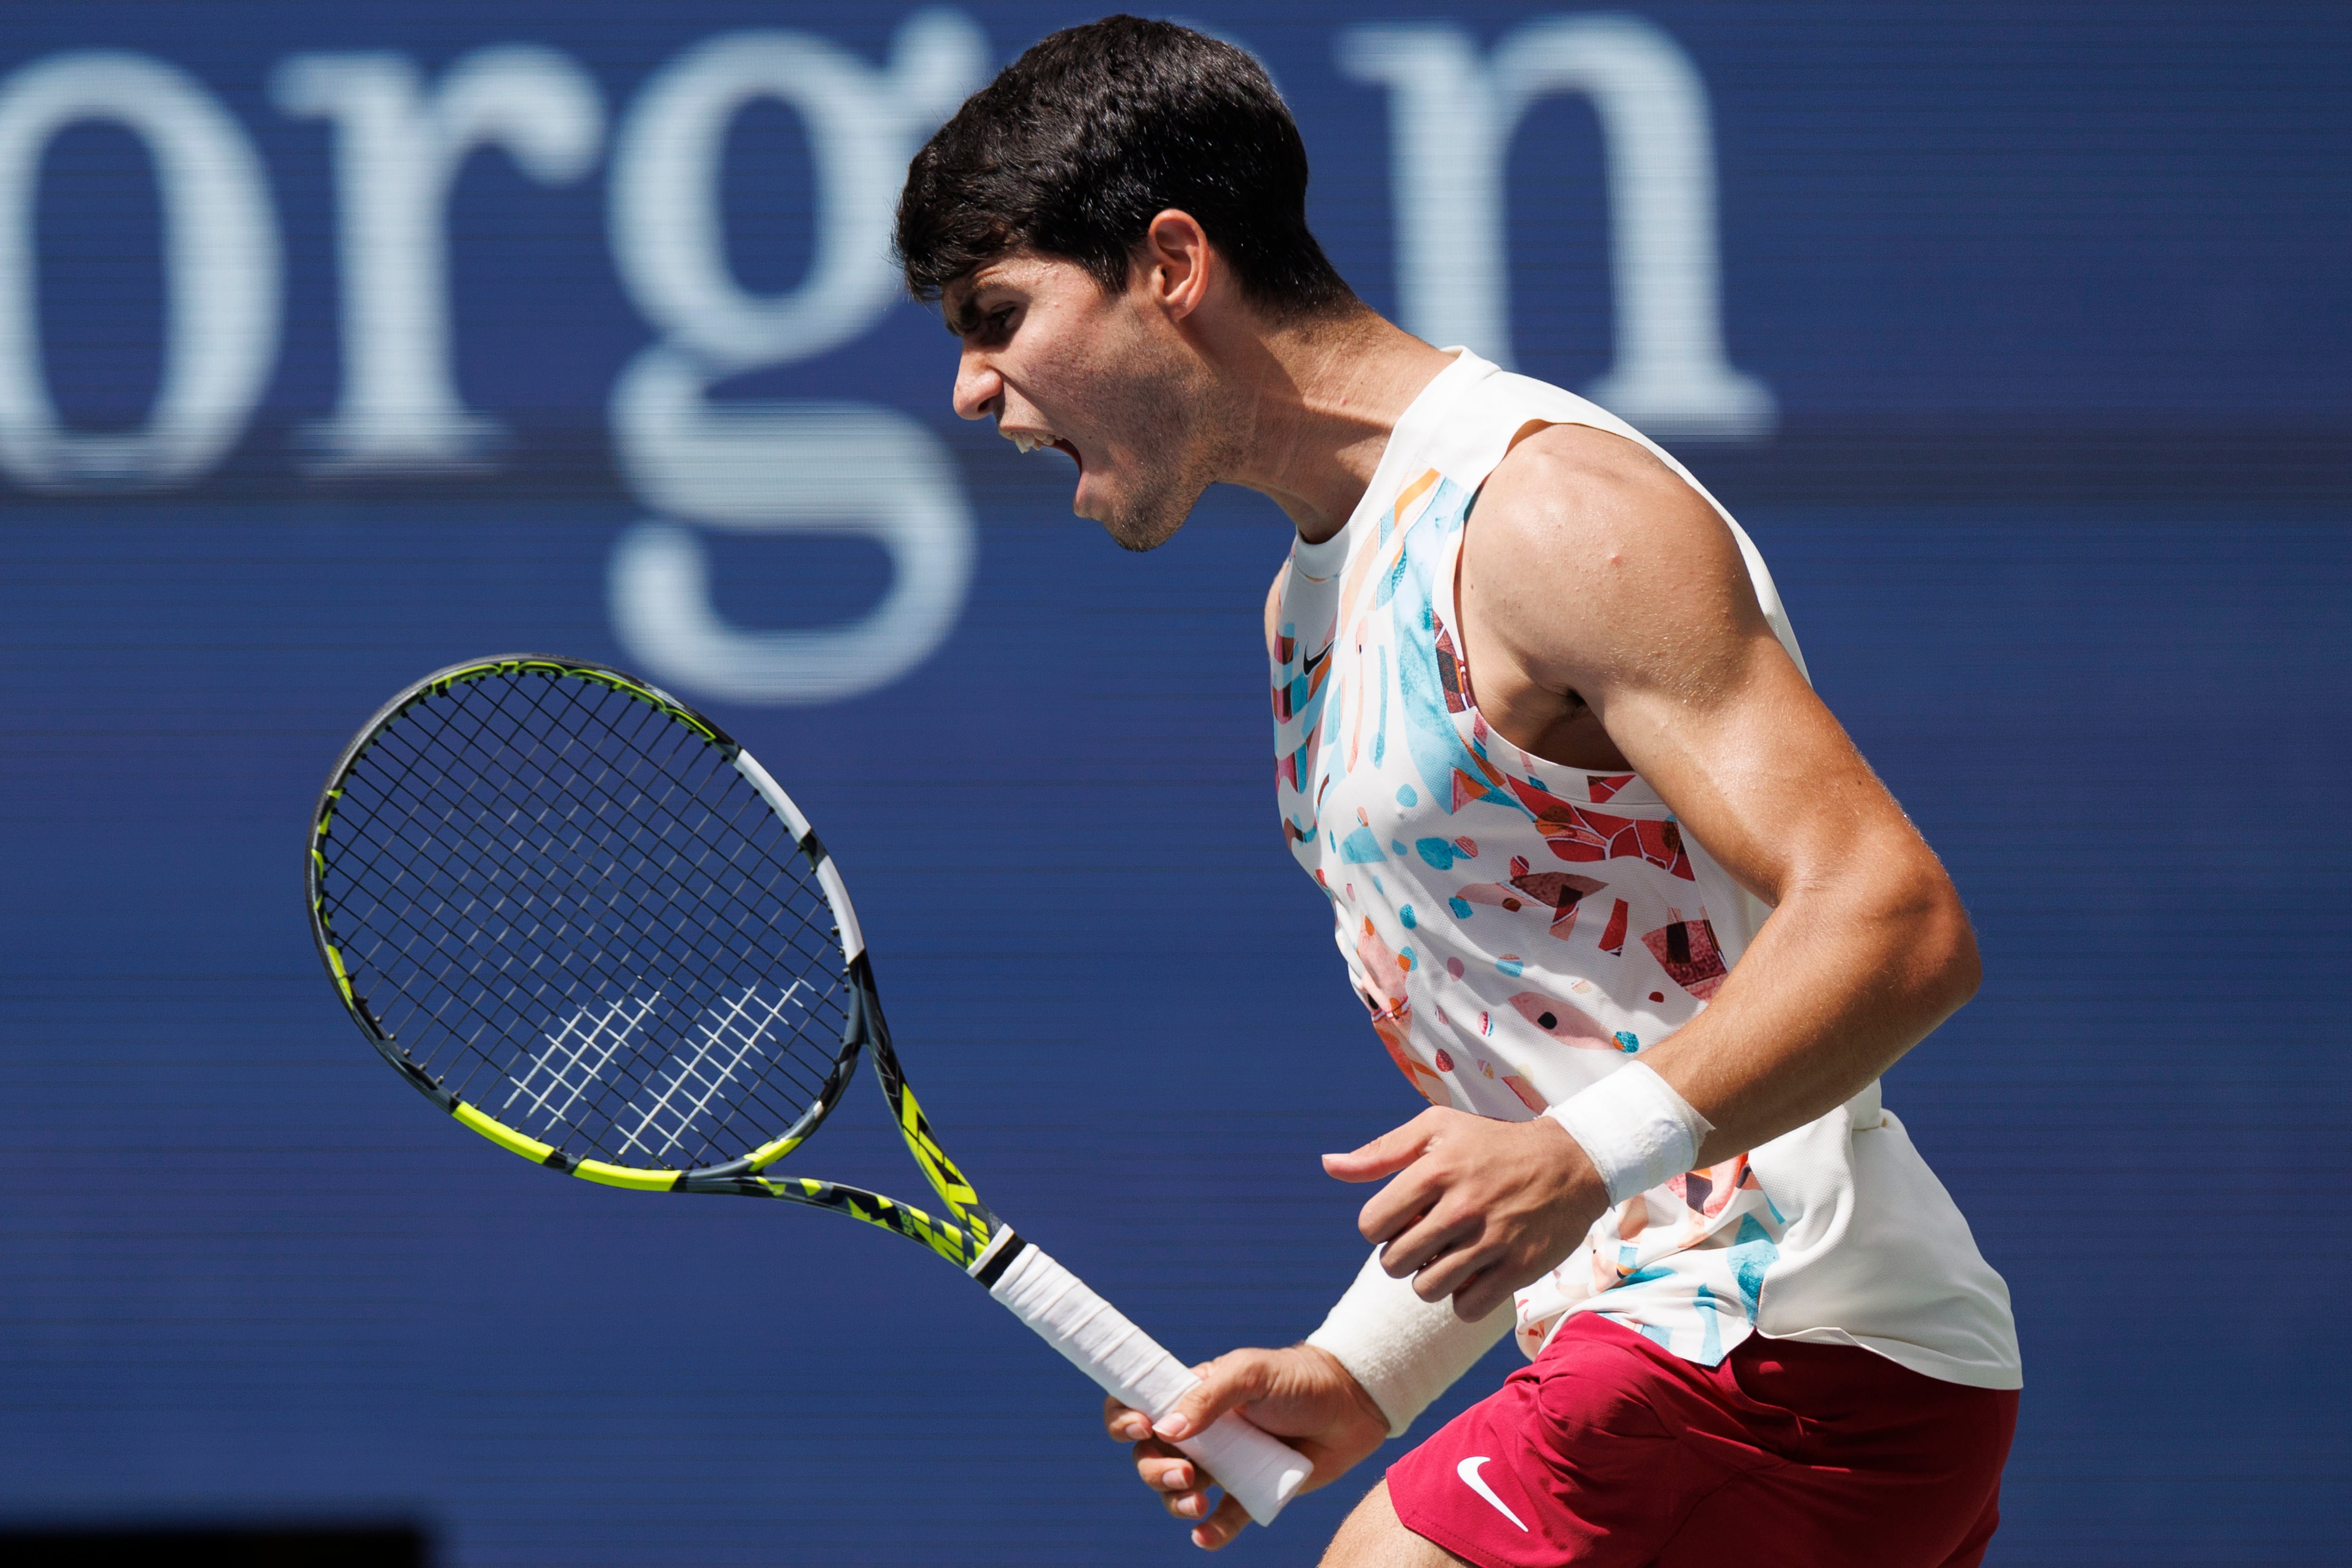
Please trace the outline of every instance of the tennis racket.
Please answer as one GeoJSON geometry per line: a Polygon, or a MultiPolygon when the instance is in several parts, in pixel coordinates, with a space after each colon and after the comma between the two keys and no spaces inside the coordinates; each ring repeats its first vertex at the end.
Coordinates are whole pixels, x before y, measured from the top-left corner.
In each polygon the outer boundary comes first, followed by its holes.
{"type": "MultiPolygon", "coordinates": [[[[997,1218],[940,1146],[894,1054],[856,917],[836,866],[802,813],[755,759],[712,722],[659,689],[609,667],[525,654],[457,664],[414,683],[378,711],[335,763],[310,834],[306,887],[313,937],[340,998],[377,1052],[429,1100],[493,1143],[559,1172],[620,1189],[774,1198],[845,1215],[918,1242],[963,1270],[1107,1392],[1157,1419],[1198,1379],[1055,1260],[997,1218]],[[867,1053],[906,1145],[944,1207],[939,1215],[856,1187],[772,1173],[839,1104],[861,1052],[867,1053]]],[[[1309,1475],[1300,1455],[1231,1413],[1180,1447],[1264,1524],[1272,1521],[1309,1475]]]]}

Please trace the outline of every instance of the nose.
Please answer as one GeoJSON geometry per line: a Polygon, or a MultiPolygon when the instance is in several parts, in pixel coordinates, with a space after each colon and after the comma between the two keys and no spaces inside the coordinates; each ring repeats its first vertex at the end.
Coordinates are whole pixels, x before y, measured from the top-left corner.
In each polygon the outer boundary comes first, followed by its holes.
{"type": "Polygon", "coordinates": [[[953,408],[959,416],[969,420],[986,418],[999,413],[1004,388],[1000,375],[984,355],[967,349],[961,357],[952,396],[953,408]]]}

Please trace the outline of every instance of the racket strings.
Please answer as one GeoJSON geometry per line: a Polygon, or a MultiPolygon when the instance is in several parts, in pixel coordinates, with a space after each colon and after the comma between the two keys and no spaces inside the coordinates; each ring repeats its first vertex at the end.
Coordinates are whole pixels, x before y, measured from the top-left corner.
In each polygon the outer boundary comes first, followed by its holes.
{"type": "Polygon", "coordinates": [[[376,733],[348,772],[325,848],[328,921],[379,1025],[443,1087],[566,1152],[641,1166],[689,1168],[733,1160],[795,1123],[833,1078],[851,999],[828,902],[782,823],[716,747],[656,707],[595,682],[529,672],[500,673],[425,696],[376,733]]]}
{"type": "MultiPolygon", "coordinates": [[[[832,927],[830,908],[810,868],[767,805],[730,766],[718,761],[700,739],[649,708],[633,701],[625,706],[640,731],[651,728],[661,731],[675,752],[710,756],[712,770],[733,786],[727,792],[734,805],[726,827],[740,831],[746,817],[772,830],[772,844],[785,845],[781,859],[765,848],[761,858],[770,870],[791,879],[801,896],[780,906],[796,922],[788,939],[803,965],[838,963],[838,932],[832,927]],[[821,927],[812,916],[813,911],[824,919],[821,927]]],[[[733,897],[732,902],[744,922],[767,921],[779,907],[733,897]]],[[[608,713],[592,711],[592,720],[611,731],[608,713]]],[[[706,842],[706,858],[719,853],[719,846],[706,842]]],[[[775,878],[772,874],[759,892],[770,893],[775,878]]]]}
{"type": "MultiPolygon", "coordinates": [[[[601,1039],[593,1030],[583,1044],[583,1049],[600,1047],[593,1058],[577,1051],[564,1051],[568,1032],[577,1027],[577,1021],[569,1021],[556,1029],[548,1047],[549,1067],[570,1077],[585,1074],[589,1070],[628,1089],[667,1086],[653,1081],[650,1069],[638,1069],[634,1064],[641,1052],[632,1049],[628,1057],[615,1062],[616,1047],[635,1046],[628,1033],[606,1031],[601,1039]]],[[[624,1129],[621,1141],[629,1152],[639,1152],[630,1143],[629,1133],[635,1131],[637,1142],[645,1142],[643,1123],[637,1129],[624,1129]]],[[[565,820],[575,822],[578,816],[576,797],[562,814],[565,820]]],[[[676,1096],[672,1094],[656,1101],[656,1110],[675,1108],[676,1096]]],[[[642,952],[625,954],[640,968],[648,961],[642,952]]],[[[512,792],[506,792],[509,797],[503,804],[509,809],[496,815],[513,817],[512,792]]],[[[704,1094],[688,1102],[709,1110],[710,1097],[704,1094]]],[[[610,790],[610,777],[592,777],[591,782],[610,790]]],[[[534,1101],[543,1111],[549,1105],[543,1095],[534,1095],[534,1101]]],[[[798,1086],[804,1094],[814,1086],[804,1078],[798,1086]]],[[[568,1106],[578,1099],[576,1095],[568,1095],[557,1105],[568,1106]]],[[[523,1068],[523,1081],[530,1082],[533,1068],[523,1068]]],[[[577,850],[579,842],[577,834],[566,847],[577,850]]],[[[511,745],[516,737],[509,733],[499,738],[511,745]]],[[[601,840],[608,847],[611,835],[607,832],[601,840]]],[[[510,1067],[508,1078],[516,1076],[510,1067]]],[[[708,1047],[700,1054],[707,1059],[708,1047]]]]}
{"type": "MultiPolygon", "coordinates": [[[[680,739],[685,734],[648,707],[630,701],[622,710],[634,722],[635,733],[613,732],[612,738],[626,746],[643,745],[643,731],[650,728],[667,745],[671,757],[656,753],[651,760],[661,766],[672,763],[676,753],[696,754],[703,752],[698,738],[680,739]]],[[[669,826],[693,832],[698,825],[685,823],[667,803],[678,792],[673,787],[665,789],[662,795],[638,804],[654,805],[670,818],[669,826]]],[[[630,826],[625,818],[616,827],[605,831],[590,848],[601,854],[610,849],[614,832],[630,826]]],[[[776,872],[797,873],[796,856],[791,857],[781,866],[768,857],[771,886],[776,872]]],[[[581,801],[577,791],[565,791],[568,809],[562,814],[567,825],[576,818],[581,801]]],[[[584,780],[589,787],[611,791],[610,767],[604,767],[597,775],[584,780]]],[[[493,737],[496,742],[511,747],[519,738],[530,751],[539,750],[530,737],[509,733],[493,737]]],[[[739,803],[739,809],[749,809],[764,814],[764,805],[745,789],[739,803]]],[[[737,925],[756,912],[738,896],[735,900],[740,910],[737,925]]],[[[669,950],[652,956],[675,963],[683,955],[672,945],[669,950]]],[[[610,732],[614,727],[592,709],[585,716],[610,732]]],[[[661,870],[673,875],[677,868],[675,855],[661,870]]],[[[636,881],[646,882],[641,867],[630,867],[636,881]]],[[[578,837],[562,847],[576,852],[583,847],[578,837]]],[[[647,956],[633,951],[625,955],[643,963],[647,956]]],[[[631,847],[641,847],[635,842],[639,835],[630,833],[631,847]]],[[[567,736],[564,751],[576,749],[567,736]]],[[[723,760],[713,759],[718,767],[724,767],[723,760]]],[[[544,714],[544,704],[532,702],[544,714]]],[[[650,883],[642,890],[652,891],[650,883]]],[[[643,782],[632,778],[633,784],[643,782]]],[[[796,922],[805,926],[804,919],[796,922]]]]}

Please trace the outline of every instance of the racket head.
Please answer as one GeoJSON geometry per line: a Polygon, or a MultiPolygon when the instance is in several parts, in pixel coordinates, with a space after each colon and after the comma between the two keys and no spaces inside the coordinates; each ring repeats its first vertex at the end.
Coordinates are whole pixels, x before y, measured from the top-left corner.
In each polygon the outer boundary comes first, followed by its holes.
{"type": "Polygon", "coordinates": [[[803,815],[759,763],[717,724],[648,682],[593,662],[537,654],[467,660],[425,677],[385,702],[337,759],[311,818],[305,886],[313,942],[345,1008],[379,1053],[427,1097],[491,1141],[539,1162],[614,1185],[664,1188],[763,1170],[808,1137],[838,1101],[860,1050],[882,1038],[868,963],[846,889],[803,815]]]}

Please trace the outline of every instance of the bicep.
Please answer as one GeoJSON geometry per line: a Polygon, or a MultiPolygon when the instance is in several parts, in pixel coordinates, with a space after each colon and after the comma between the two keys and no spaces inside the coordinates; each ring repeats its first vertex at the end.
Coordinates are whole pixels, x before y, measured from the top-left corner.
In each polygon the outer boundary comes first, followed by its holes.
{"type": "Polygon", "coordinates": [[[1715,681],[1682,690],[1641,680],[1598,692],[1600,716],[1614,742],[1718,864],[1752,894],[1776,907],[1801,883],[1834,877],[1861,859],[1878,863],[1925,849],[1898,806],[1781,646],[1768,632],[1718,664],[1715,681]]]}

